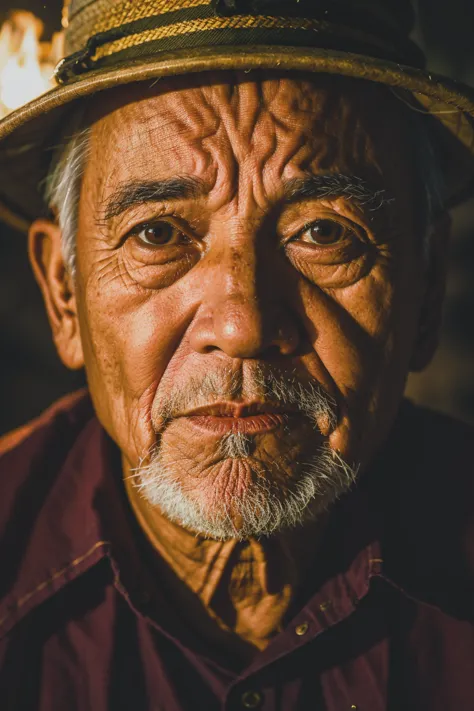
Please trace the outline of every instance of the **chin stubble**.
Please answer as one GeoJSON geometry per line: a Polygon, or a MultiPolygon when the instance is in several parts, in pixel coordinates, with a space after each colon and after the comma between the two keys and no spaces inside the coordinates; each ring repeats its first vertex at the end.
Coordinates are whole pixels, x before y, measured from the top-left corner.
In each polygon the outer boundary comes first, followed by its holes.
{"type": "MultiPolygon", "coordinates": [[[[252,457],[255,446],[255,436],[233,431],[221,438],[218,448],[219,459],[246,468],[248,484],[244,493],[226,502],[217,496],[210,501],[199,500],[198,496],[188,494],[183,487],[180,465],[164,458],[160,438],[132,475],[135,485],[152,506],[156,507],[173,522],[199,535],[219,540],[242,539],[265,536],[306,523],[317,518],[354,484],[357,474],[357,467],[349,465],[327,442],[320,444],[312,456],[297,465],[297,475],[284,487],[280,485],[271,465],[261,463],[252,457]],[[233,523],[239,521],[238,529],[233,523]]],[[[300,412],[310,419],[316,430],[318,421],[333,428],[337,420],[336,404],[316,382],[303,383],[295,378],[257,368],[252,377],[255,388],[267,402],[296,406],[300,412]]],[[[198,381],[189,382],[185,390],[173,393],[160,413],[163,421],[172,421],[174,412],[182,411],[184,405],[193,407],[216,400],[216,396],[232,399],[242,387],[242,379],[234,375],[209,373],[198,381]]]]}
{"type": "Polygon", "coordinates": [[[300,476],[287,488],[283,489],[272,484],[270,471],[265,478],[260,468],[255,467],[249,459],[237,454],[238,446],[242,453],[248,445],[246,441],[236,444],[241,435],[233,436],[232,450],[234,459],[242,459],[250,470],[251,482],[242,496],[234,497],[229,504],[217,498],[204,504],[185,494],[173,468],[163,462],[161,452],[157,450],[153,452],[148,464],[135,471],[137,486],[152,506],[158,507],[165,516],[175,523],[199,535],[219,540],[239,539],[244,540],[252,537],[269,536],[276,532],[295,527],[318,517],[342,494],[350,489],[356,478],[357,471],[346,462],[326,444],[302,466],[300,476]],[[236,518],[240,521],[238,530],[233,522],[236,518]]]}

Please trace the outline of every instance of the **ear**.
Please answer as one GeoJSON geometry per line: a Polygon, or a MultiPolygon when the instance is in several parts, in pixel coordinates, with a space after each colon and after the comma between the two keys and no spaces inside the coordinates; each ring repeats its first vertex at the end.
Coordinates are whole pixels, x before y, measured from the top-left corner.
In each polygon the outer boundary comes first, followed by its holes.
{"type": "Polygon", "coordinates": [[[66,367],[73,369],[78,369],[84,366],[83,353],[78,320],[73,280],[67,269],[63,259],[61,245],[61,231],[58,225],[48,220],[40,219],[33,223],[29,230],[28,247],[30,261],[37,281],[42,292],[54,340],[59,356],[66,367]]]}
{"type": "Polygon", "coordinates": [[[420,312],[418,327],[418,335],[415,342],[410,367],[411,371],[418,372],[426,368],[431,361],[438,346],[442,315],[442,311],[445,294],[448,260],[448,248],[452,222],[449,213],[445,212],[437,218],[435,222],[431,225],[429,261],[425,271],[425,292],[420,312]]]}

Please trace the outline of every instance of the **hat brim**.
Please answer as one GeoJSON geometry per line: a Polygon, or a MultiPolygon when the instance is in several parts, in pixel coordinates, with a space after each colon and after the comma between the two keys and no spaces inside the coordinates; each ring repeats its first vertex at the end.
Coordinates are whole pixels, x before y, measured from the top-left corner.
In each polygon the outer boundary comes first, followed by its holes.
{"type": "Polygon", "coordinates": [[[155,58],[129,61],[123,65],[93,70],[64,85],[60,85],[12,113],[0,122],[0,217],[16,228],[26,231],[33,220],[46,212],[41,192],[55,138],[67,111],[81,99],[122,85],[165,77],[215,70],[244,70],[261,69],[329,74],[368,80],[409,92],[416,100],[417,110],[427,115],[445,180],[447,208],[460,203],[474,192],[474,90],[450,79],[388,61],[355,54],[314,48],[261,46],[220,47],[172,51],[155,58]]]}

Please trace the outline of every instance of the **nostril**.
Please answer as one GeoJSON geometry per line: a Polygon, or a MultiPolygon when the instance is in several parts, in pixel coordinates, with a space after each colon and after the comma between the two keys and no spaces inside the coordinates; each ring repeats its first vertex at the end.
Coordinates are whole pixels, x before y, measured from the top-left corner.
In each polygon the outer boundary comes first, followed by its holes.
{"type": "Polygon", "coordinates": [[[265,350],[265,354],[266,358],[271,359],[276,359],[282,355],[285,355],[279,345],[275,343],[268,346],[265,350]]]}
{"type": "Polygon", "coordinates": [[[300,334],[300,330],[296,321],[288,319],[277,327],[277,332],[275,337],[272,341],[272,345],[278,350],[279,354],[286,355],[294,353],[299,347],[301,338],[300,334]]]}
{"type": "Polygon", "coordinates": [[[217,345],[209,344],[210,345],[205,345],[200,348],[200,352],[204,354],[209,354],[214,352],[220,350],[218,346],[217,345]]]}

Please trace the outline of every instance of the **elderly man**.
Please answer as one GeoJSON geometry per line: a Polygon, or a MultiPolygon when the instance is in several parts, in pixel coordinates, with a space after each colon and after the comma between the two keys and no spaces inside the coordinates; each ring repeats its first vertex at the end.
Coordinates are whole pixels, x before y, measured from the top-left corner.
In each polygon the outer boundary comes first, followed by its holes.
{"type": "Polygon", "coordinates": [[[425,74],[418,49],[406,39],[413,19],[407,2],[290,2],[78,0],[70,5],[68,56],[57,70],[59,88],[0,123],[1,189],[5,210],[29,222],[29,255],[43,294],[58,352],[67,368],[85,368],[89,389],[57,403],[38,420],[5,438],[1,460],[0,694],[2,710],[63,711],[226,709],[372,711],[399,709],[468,711],[474,707],[472,429],[402,400],[407,373],[424,368],[436,350],[450,222],[447,211],[472,185],[472,109],[468,89],[425,74]],[[43,210],[37,190],[42,188],[49,214],[43,210]]]}

